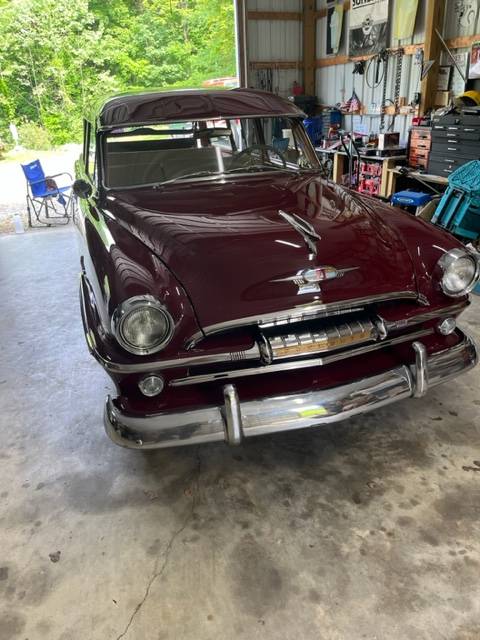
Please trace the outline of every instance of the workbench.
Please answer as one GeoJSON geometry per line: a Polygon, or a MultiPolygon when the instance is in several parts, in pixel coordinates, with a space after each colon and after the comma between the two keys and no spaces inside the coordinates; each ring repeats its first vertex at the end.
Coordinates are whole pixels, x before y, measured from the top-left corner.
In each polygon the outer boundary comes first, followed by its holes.
{"type": "MultiPolygon", "coordinates": [[[[391,191],[388,195],[388,184],[389,170],[395,169],[395,166],[406,160],[406,155],[388,156],[381,156],[365,154],[360,154],[360,159],[370,162],[382,162],[382,172],[379,196],[387,198],[391,195],[391,191]]],[[[333,155],[333,169],[332,180],[336,183],[343,184],[343,177],[348,171],[346,164],[348,157],[347,153],[342,150],[330,150],[316,147],[315,150],[318,155],[325,154],[333,155]]],[[[358,156],[354,155],[354,159],[358,156]]]]}
{"type": "Polygon", "coordinates": [[[409,171],[408,174],[404,174],[396,167],[390,167],[387,168],[386,177],[387,182],[386,187],[386,197],[390,198],[392,194],[397,191],[396,186],[397,180],[399,176],[409,179],[414,180],[420,188],[421,183],[414,179],[417,177],[424,182],[440,186],[448,186],[448,178],[432,174],[427,174],[413,170],[409,171]]]}

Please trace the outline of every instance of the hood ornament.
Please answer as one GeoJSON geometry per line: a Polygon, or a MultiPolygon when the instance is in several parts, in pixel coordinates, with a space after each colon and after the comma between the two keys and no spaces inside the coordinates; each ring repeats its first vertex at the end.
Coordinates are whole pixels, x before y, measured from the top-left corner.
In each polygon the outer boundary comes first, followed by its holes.
{"type": "Polygon", "coordinates": [[[280,216],[296,230],[302,237],[312,255],[317,255],[317,248],[315,240],[320,240],[321,236],[316,231],[312,224],[295,214],[291,214],[287,213],[280,209],[278,212],[280,216]]]}
{"type": "Polygon", "coordinates": [[[358,266],[343,268],[345,269],[338,269],[329,265],[310,268],[298,271],[295,275],[273,280],[270,282],[292,282],[298,286],[298,294],[312,293],[321,291],[319,282],[343,277],[347,273],[359,269],[358,266]]]}

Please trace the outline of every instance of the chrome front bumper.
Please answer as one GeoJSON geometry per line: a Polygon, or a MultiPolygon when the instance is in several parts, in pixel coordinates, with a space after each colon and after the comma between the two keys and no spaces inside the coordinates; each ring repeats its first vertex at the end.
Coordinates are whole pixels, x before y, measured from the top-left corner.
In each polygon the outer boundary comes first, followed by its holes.
{"type": "Polygon", "coordinates": [[[475,366],[478,359],[476,346],[471,338],[464,336],[463,341],[454,347],[427,357],[426,347],[420,342],[413,342],[416,358],[415,364],[411,366],[403,365],[380,374],[348,384],[326,390],[315,390],[304,393],[264,398],[260,400],[240,402],[236,388],[233,384],[224,385],[224,405],[173,413],[165,413],[138,417],[126,414],[119,410],[111,397],[107,398],[104,417],[106,432],[116,444],[129,448],[146,449],[198,444],[215,441],[224,441],[230,444],[240,444],[241,438],[283,431],[311,427],[342,420],[387,405],[403,398],[423,396],[429,388],[449,380],[475,366]]]}

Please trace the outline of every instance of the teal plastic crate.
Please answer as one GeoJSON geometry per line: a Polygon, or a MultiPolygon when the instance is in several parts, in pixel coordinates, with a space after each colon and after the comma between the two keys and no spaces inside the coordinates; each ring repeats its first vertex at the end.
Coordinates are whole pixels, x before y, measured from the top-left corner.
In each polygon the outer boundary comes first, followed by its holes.
{"type": "Polygon", "coordinates": [[[460,167],[449,178],[449,186],[441,199],[431,222],[442,227],[464,240],[476,240],[480,235],[480,161],[475,160],[460,167]]]}
{"type": "Polygon", "coordinates": [[[450,175],[448,179],[449,187],[460,189],[466,193],[470,194],[474,200],[478,200],[478,204],[480,207],[480,160],[474,160],[463,165],[450,175]]]}

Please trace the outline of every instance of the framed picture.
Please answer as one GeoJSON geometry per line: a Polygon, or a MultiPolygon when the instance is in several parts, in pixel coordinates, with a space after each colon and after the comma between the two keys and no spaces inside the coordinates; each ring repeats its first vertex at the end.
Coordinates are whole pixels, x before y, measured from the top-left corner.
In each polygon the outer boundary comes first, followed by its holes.
{"type": "Polygon", "coordinates": [[[477,41],[472,44],[471,50],[469,71],[468,78],[471,79],[476,79],[480,78],[480,41],[477,41]]]}
{"type": "Polygon", "coordinates": [[[450,82],[452,71],[452,66],[448,65],[440,66],[438,70],[437,83],[437,91],[448,91],[450,86],[450,82]]]}
{"type": "Polygon", "coordinates": [[[354,57],[373,54],[378,52],[387,47],[387,38],[389,7],[389,0],[352,0],[349,16],[350,21],[349,28],[349,56],[354,57]]]}
{"type": "MultiPolygon", "coordinates": [[[[465,81],[462,77],[457,68],[455,67],[453,70],[451,81],[450,88],[454,96],[459,95],[464,92],[465,88],[465,81]]],[[[453,56],[457,65],[461,70],[465,78],[469,77],[468,76],[468,68],[469,52],[463,52],[459,53],[453,53],[453,56]]]]}
{"type": "Polygon", "coordinates": [[[344,6],[343,1],[336,0],[327,6],[326,35],[326,56],[336,55],[339,49],[342,31],[344,6]]]}

